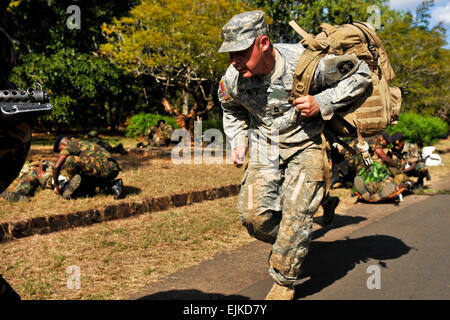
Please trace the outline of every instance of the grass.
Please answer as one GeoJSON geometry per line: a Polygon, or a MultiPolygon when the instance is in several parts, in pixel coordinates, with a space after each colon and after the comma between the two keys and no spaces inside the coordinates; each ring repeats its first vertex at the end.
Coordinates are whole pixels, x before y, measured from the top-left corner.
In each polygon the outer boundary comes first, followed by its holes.
{"type": "MultiPolygon", "coordinates": [[[[25,299],[124,299],[143,290],[148,283],[158,281],[168,275],[211,258],[217,253],[231,250],[254,240],[241,225],[236,210],[237,197],[230,197],[154,213],[150,213],[126,219],[111,221],[82,228],[77,228],[45,235],[37,235],[0,244],[0,272],[25,299]],[[69,289],[66,284],[71,274],[67,273],[69,266],[79,266],[81,281],[81,289],[69,289]]],[[[187,165],[175,166],[168,160],[152,160],[137,156],[128,155],[119,158],[124,167],[125,184],[140,187],[140,193],[128,196],[138,198],[195,188],[239,182],[242,172],[229,165],[187,165]]],[[[65,201],[59,200],[49,190],[41,192],[31,203],[11,205],[18,212],[23,209],[28,214],[41,210],[64,212],[67,208],[79,210],[82,206],[103,205],[113,201],[110,196],[98,196],[94,198],[65,201]]],[[[435,144],[444,166],[430,167],[433,184],[448,180],[450,161],[450,139],[435,144]]],[[[350,189],[335,189],[330,192],[341,197],[340,210],[344,210],[355,202],[355,198],[350,198],[350,189]]],[[[3,213],[6,202],[1,202],[3,213]]],[[[320,208],[317,216],[323,214],[320,208]]]]}
{"type": "MultiPolygon", "coordinates": [[[[148,156],[133,154],[115,156],[122,168],[119,178],[123,179],[124,191],[127,195],[125,199],[119,200],[114,200],[112,195],[98,194],[94,197],[65,200],[55,195],[52,190],[41,190],[27,202],[11,203],[0,198],[0,222],[29,218],[39,216],[46,216],[90,209],[123,202],[135,201],[145,198],[149,198],[195,190],[200,190],[232,184],[239,184],[244,169],[236,169],[233,165],[227,164],[175,164],[169,159],[152,159],[148,156]]],[[[58,155],[52,152],[50,147],[42,145],[33,145],[28,157],[29,160],[45,159],[56,161],[58,155]]],[[[14,183],[9,189],[14,190],[14,183]]]]}
{"type": "Polygon", "coordinates": [[[192,205],[163,212],[145,214],[138,217],[116,221],[44,235],[38,235],[0,244],[0,258],[2,262],[0,272],[24,299],[124,299],[135,293],[143,290],[148,283],[159,280],[165,276],[213,257],[216,253],[230,250],[253,240],[242,227],[236,212],[236,196],[192,205]],[[67,280],[72,275],[66,272],[69,266],[79,266],[81,280],[81,290],[68,289],[67,280]]]}

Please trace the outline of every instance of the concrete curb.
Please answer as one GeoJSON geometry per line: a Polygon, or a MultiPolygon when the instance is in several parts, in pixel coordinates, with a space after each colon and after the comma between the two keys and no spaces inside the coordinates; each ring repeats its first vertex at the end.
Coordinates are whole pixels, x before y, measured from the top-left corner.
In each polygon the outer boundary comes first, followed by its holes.
{"type": "Polygon", "coordinates": [[[240,185],[230,185],[210,189],[183,193],[140,200],[132,202],[122,202],[115,205],[109,205],[103,208],[90,209],[85,211],[81,211],[44,217],[38,217],[22,220],[18,220],[0,223],[0,243],[6,241],[29,236],[36,234],[44,234],[81,226],[87,226],[96,223],[135,216],[146,213],[166,210],[170,208],[183,206],[208,200],[211,200],[238,195],[240,189],[240,185]]]}

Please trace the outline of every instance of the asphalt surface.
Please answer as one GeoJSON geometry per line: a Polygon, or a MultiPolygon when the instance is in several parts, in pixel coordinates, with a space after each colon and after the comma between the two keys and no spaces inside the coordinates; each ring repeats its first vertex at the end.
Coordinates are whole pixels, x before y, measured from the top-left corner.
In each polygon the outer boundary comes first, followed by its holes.
{"type": "MultiPolygon", "coordinates": [[[[378,299],[383,300],[450,299],[450,256],[448,234],[450,223],[450,195],[439,195],[418,203],[413,206],[398,211],[351,234],[347,238],[331,242],[323,241],[313,241],[310,255],[304,264],[304,282],[297,286],[295,299],[328,299],[369,300],[378,299]]],[[[252,299],[264,299],[264,293],[273,285],[271,279],[265,279],[237,293],[252,299]]]]}
{"type": "MultiPolygon", "coordinates": [[[[325,227],[320,224],[320,218],[315,219],[311,249],[304,263],[303,282],[296,287],[295,299],[373,299],[450,299],[450,287],[448,237],[450,222],[450,195],[422,196],[411,195],[407,197],[400,207],[390,204],[366,204],[360,203],[345,212],[338,212],[331,226],[325,227]]],[[[185,269],[159,282],[150,284],[146,291],[129,298],[148,300],[183,300],[187,299],[202,300],[232,299],[239,300],[263,300],[273,283],[267,272],[267,259],[271,246],[257,240],[229,253],[223,253],[194,267],[185,269]]]]}

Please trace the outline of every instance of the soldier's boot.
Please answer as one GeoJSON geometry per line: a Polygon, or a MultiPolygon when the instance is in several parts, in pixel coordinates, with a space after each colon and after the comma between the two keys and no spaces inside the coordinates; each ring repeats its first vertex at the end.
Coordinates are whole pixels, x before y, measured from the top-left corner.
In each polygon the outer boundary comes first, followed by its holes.
{"type": "Polygon", "coordinates": [[[20,297],[9,284],[6,280],[3,279],[2,275],[0,275],[0,301],[8,301],[6,300],[13,301],[18,301],[22,299],[20,297]]]}
{"type": "Polygon", "coordinates": [[[334,197],[328,196],[326,200],[322,204],[323,209],[323,213],[322,220],[323,224],[327,225],[331,224],[331,223],[334,218],[335,214],[335,210],[338,205],[340,201],[339,197],[334,197]]]}
{"type": "Polygon", "coordinates": [[[289,286],[282,286],[275,282],[273,286],[265,298],[265,300],[293,300],[295,291],[293,287],[289,286]]]}
{"type": "Polygon", "coordinates": [[[120,143],[120,144],[112,148],[111,147],[110,153],[118,153],[122,155],[128,154],[128,153],[124,148],[122,143],[120,143]]]}
{"type": "Polygon", "coordinates": [[[29,197],[23,193],[19,191],[20,192],[16,192],[4,191],[1,195],[2,198],[6,200],[11,202],[28,201],[29,199],[29,197]]]}
{"type": "Polygon", "coordinates": [[[119,154],[124,155],[129,153],[124,149],[124,148],[121,142],[116,148],[117,148],[119,154]]]}
{"type": "Polygon", "coordinates": [[[81,177],[79,174],[75,174],[70,180],[64,187],[62,191],[62,197],[65,199],[69,199],[80,186],[81,182],[81,177]]]}
{"type": "Polygon", "coordinates": [[[364,181],[360,176],[356,176],[354,180],[354,185],[356,190],[361,196],[364,200],[369,201],[370,201],[371,197],[371,196],[365,185],[364,181]]]}
{"type": "Polygon", "coordinates": [[[123,183],[122,179],[117,179],[113,181],[112,182],[108,189],[110,192],[110,193],[114,195],[114,199],[117,199],[115,200],[122,198],[123,194],[122,193],[123,187],[123,183]]]}

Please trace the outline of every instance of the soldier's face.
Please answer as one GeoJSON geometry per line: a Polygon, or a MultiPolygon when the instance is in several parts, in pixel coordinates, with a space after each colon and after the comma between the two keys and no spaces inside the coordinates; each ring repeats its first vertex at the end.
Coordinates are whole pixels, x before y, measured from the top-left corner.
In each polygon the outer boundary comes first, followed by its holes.
{"type": "Polygon", "coordinates": [[[263,55],[264,49],[261,44],[261,37],[257,37],[252,45],[248,49],[241,51],[234,52],[230,52],[231,63],[236,69],[244,78],[248,78],[252,77],[256,75],[261,75],[262,70],[261,66],[263,59],[263,55]]]}

